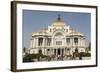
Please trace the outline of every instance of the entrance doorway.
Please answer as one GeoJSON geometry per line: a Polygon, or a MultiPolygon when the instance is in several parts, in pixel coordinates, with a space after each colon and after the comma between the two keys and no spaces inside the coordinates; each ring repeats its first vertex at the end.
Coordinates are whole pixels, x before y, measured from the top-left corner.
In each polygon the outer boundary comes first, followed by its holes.
{"type": "Polygon", "coordinates": [[[60,49],[57,50],[57,55],[58,55],[62,54],[60,53],[60,49]]]}
{"type": "Polygon", "coordinates": [[[64,49],[62,49],[62,57],[64,54],[64,49]]]}
{"type": "Polygon", "coordinates": [[[59,49],[54,49],[54,55],[64,55],[64,49],[58,48],[59,49]]]}

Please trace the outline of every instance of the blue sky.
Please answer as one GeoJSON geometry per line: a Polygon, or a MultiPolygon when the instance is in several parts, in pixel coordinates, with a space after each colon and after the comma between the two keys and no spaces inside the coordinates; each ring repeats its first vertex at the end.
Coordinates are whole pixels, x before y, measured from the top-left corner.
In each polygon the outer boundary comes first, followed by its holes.
{"type": "Polygon", "coordinates": [[[34,31],[40,30],[44,28],[47,28],[48,25],[51,25],[52,22],[56,20],[57,20],[58,14],[62,15],[61,16],[61,19],[67,24],[69,25],[76,30],[83,33],[85,35],[88,42],[90,41],[91,37],[90,38],[91,32],[90,34],[91,28],[90,29],[91,25],[91,14],[89,13],[84,13],[80,12],[82,13],[76,12],[64,12],[48,11],[44,11],[28,10],[23,10],[23,19],[22,17],[23,22],[23,26],[22,30],[23,32],[22,36],[23,34],[22,41],[23,41],[22,43],[23,45],[21,46],[28,48],[30,47],[30,42],[31,36],[34,31]]]}

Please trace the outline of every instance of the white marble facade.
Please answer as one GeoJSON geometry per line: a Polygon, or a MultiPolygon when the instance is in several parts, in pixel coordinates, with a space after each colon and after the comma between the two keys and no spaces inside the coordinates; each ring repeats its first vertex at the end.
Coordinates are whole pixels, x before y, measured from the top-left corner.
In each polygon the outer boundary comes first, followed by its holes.
{"type": "Polygon", "coordinates": [[[33,32],[32,37],[30,41],[31,42],[30,45],[30,54],[34,53],[38,53],[40,49],[42,52],[42,54],[47,55],[71,55],[73,54],[73,51],[74,53],[77,48],[78,52],[85,52],[86,45],[86,41],[85,37],[83,33],[78,32],[70,27],[70,26],[61,19],[59,15],[56,21],[55,19],[55,21],[51,23],[51,25],[44,29],[36,32],[33,32]]]}

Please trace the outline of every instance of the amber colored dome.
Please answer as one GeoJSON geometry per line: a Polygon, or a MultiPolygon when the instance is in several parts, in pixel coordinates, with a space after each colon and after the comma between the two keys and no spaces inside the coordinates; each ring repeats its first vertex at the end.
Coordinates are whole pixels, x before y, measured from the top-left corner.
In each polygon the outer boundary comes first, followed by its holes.
{"type": "Polygon", "coordinates": [[[52,25],[52,26],[57,27],[64,27],[65,26],[65,22],[64,22],[60,20],[61,21],[57,20],[53,22],[52,25]]]}
{"type": "Polygon", "coordinates": [[[58,15],[58,19],[51,24],[53,27],[64,27],[66,25],[64,21],[61,20],[60,15],[58,15]]]}

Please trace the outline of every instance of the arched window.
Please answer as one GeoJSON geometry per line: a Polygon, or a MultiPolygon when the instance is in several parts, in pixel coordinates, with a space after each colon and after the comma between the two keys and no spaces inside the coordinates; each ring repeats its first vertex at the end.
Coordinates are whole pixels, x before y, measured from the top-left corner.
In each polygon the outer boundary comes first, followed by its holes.
{"type": "Polygon", "coordinates": [[[66,29],[66,32],[68,32],[68,29],[66,29]]]}
{"type": "Polygon", "coordinates": [[[56,45],[62,45],[62,41],[56,41],[56,45]]]}
{"type": "Polygon", "coordinates": [[[47,38],[47,46],[50,46],[51,42],[51,38],[47,38]]]}
{"type": "Polygon", "coordinates": [[[50,49],[47,49],[47,51],[50,51],[50,49]]]}
{"type": "Polygon", "coordinates": [[[42,54],[42,50],[41,49],[37,51],[39,52],[37,53],[42,54]]]}
{"type": "Polygon", "coordinates": [[[78,38],[74,38],[74,43],[77,44],[78,44],[78,38]]]}
{"type": "Polygon", "coordinates": [[[75,52],[78,53],[78,48],[75,48],[75,52]]]}
{"type": "Polygon", "coordinates": [[[43,40],[43,38],[39,38],[38,41],[38,46],[42,46],[43,40]]]}
{"type": "Polygon", "coordinates": [[[52,29],[50,27],[50,33],[52,29]]]}
{"type": "Polygon", "coordinates": [[[70,43],[70,38],[66,38],[66,41],[69,46],[70,43]]]}

